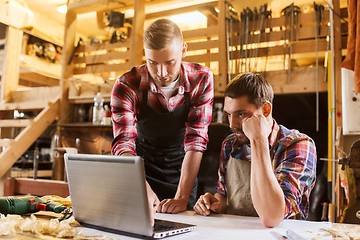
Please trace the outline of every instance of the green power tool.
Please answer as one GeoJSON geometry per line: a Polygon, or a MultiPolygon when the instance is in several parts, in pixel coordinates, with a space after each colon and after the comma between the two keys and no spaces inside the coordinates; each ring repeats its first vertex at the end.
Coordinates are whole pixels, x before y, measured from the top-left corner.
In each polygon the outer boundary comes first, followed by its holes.
{"type": "Polygon", "coordinates": [[[44,202],[40,197],[34,196],[9,196],[5,197],[0,197],[0,213],[5,215],[10,214],[19,214],[19,215],[37,212],[41,210],[46,211],[51,211],[57,213],[69,212],[69,209],[64,205],[59,203],[53,202],[44,202]]]}

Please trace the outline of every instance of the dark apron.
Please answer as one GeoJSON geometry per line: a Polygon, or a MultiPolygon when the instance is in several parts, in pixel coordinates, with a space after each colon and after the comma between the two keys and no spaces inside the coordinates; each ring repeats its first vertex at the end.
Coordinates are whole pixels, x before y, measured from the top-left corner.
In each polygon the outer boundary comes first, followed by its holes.
{"type": "MultiPolygon", "coordinates": [[[[136,149],[137,155],[144,158],[145,165],[146,179],[149,184],[158,197],[160,201],[164,199],[174,198],[176,193],[180,178],[182,163],[185,155],[184,146],[184,140],[186,127],[185,124],[189,113],[190,99],[188,91],[184,93],[185,101],[183,105],[172,112],[166,113],[159,113],[147,105],[148,90],[143,92],[143,99],[140,108],[140,112],[137,117],[137,128],[136,149]]],[[[192,209],[196,201],[197,183],[196,178],[188,203],[188,209],[192,209]]]]}

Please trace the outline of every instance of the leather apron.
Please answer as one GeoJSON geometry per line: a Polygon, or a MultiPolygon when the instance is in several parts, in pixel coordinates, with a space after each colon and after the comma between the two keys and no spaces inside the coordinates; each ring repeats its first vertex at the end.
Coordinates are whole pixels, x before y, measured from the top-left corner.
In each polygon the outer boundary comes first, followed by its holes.
{"type": "MultiPolygon", "coordinates": [[[[226,166],[226,172],[225,176],[227,197],[226,213],[231,214],[246,216],[252,216],[259,217],[253,205],[251,194],[250,186],[251,174],[251,159],[250,147],[246,146],[243,151],[248,150],[247,159],[237,159],[230,156],[229,160],[226,166]]],[[[275,155],[275,151],[280,132],[279,130],[276,140],[274,144],[270,150],[270,156],[273,161],[275,155]]],[[[277,167],[279,163],[273,162],[273,168],[277,167]]]]}
{"type": "MultiPolygon", "coordinates": [[[[185,155],[184,146],[184,140],[186,127],[185,124],[189,113],[190,99],[189,93],[185,91],[184,95],[185,101],[183,105],[171,112],[165,113],[159,113],[147,105],[148,91],[143,91],[143,99],[140,108],[140,112],[137,117],[137,128],[136,149],[137,155],[143,157],[145,165],[146,179],[149,184],[158,197],[160,201],[169,198],[174,198],[176,193],[180,178],[182,163],[185,155]]],[[[196,201],[197,185],[197,178],[188,201],[188,209],[192,209],[196,201]]]]}

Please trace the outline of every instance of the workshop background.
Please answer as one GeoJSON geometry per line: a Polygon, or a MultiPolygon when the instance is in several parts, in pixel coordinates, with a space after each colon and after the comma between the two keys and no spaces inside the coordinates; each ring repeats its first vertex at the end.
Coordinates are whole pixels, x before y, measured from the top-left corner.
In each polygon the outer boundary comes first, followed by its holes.
{"type": "MultiPolygon", "coordinates": [[[[112,137],[109,104],[112,86],[117,77],[135,65],[145,63],[142,42],[144,28],[156,18],[168,17],[179,25],[183,31],[184,39],[188,44],[188,53],[183,61],[196,62],[210,67],[214,74],[215,95],[213,117],[209,130],[210,142],[202,162],[199,174],[199,194],[208,191],[213,192],[216,183],[218,162],[221,142],[229,132],[226,116],[223,112],[223,94],[226,84],[237,74],[252,71],[263,75],[273,86],[275,94],[273,115],[278,123],[305,133],[315,140],[318,154],[317,183],[312,193],[309,220],[341,222],[360,222],[354,213],[360,208],[358,194],[359,179],[360,93],[355,90],[360,88],[354,64],[357,55],[355,47],[348,51],[348,37],[354,37],[356,10],[349,16],[348,5],[353,7],[353,0],[290,1],[286,0],[260,1],[204,1],[190,0],[176,1],[154,0],[117,1],[105,0],[0,0],[0,73],[1,79],[0,132],[0,196],[7,178],[23,178],[64,180],[63,154],[74,149],[81,153],[109,154],[112,137]],[[341,64],[347,54],[354,59],[351,64],[342,68],[341,64]],[[100,107],[94,108],[95,103],[100,107]]],[[[356,45],[355,37],[351,42],[356,45]]]]}

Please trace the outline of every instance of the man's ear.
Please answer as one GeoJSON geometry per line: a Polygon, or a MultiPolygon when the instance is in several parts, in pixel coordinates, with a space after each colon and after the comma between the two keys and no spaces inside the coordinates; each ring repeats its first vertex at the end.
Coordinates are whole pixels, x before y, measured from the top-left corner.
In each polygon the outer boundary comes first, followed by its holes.
{"type": "Polygon", "coordinates": [[[186,43],[184,41],[182,49],[182,57],[183,59],[186,55],[187,47],[188,47],[186,43]]]}
{"type": "Polygon", "coordinates": [[[266,118],[271,114],[272,108],[272,104],[268,101],[267,101],[263,104],[262,109],[263,114],[266,118]]]}

